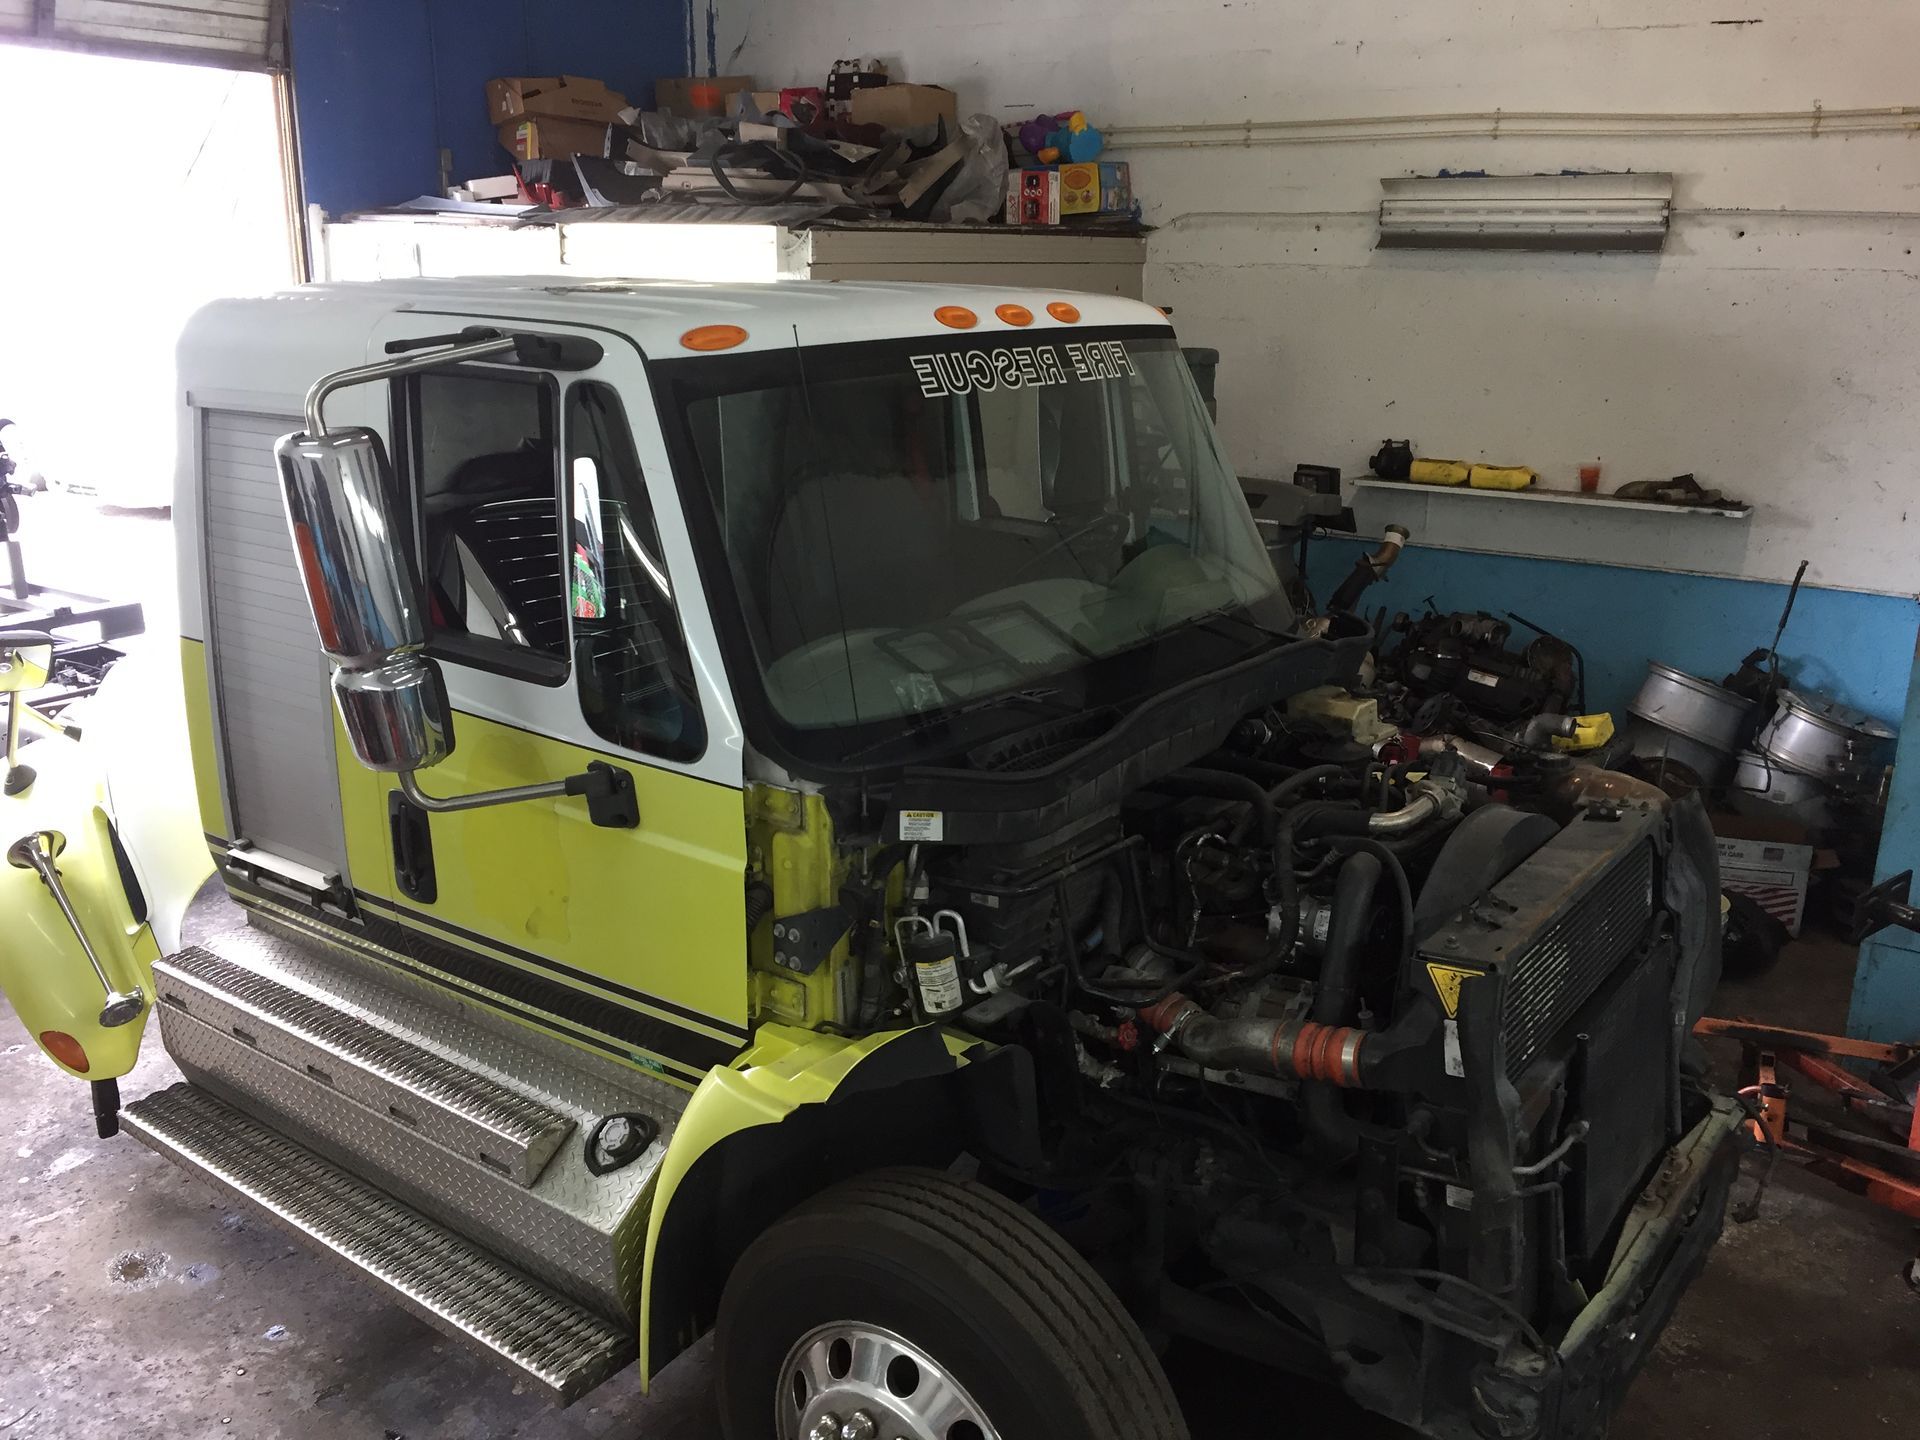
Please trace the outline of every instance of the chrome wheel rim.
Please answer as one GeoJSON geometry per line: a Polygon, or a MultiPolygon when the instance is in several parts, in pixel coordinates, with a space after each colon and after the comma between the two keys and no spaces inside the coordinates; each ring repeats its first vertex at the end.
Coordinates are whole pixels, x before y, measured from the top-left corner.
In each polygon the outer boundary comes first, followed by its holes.
{"type": "Polygon", "coordinates": [[[810,1330],[791,1348],[780,1369],[775,1401],[778,1440],[999,1440],[998,1433],[958,1380],[919,1346],[881,1327],[851,1322],[835,1322],[810,1330]]]}

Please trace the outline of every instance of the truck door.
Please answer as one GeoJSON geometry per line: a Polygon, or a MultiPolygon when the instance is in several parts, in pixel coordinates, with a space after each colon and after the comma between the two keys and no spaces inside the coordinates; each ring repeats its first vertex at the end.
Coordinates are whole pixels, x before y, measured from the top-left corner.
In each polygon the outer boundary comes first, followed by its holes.
{"type": "MultiPolygon", "coordinates": [[[[454,713],[454,753],[418,779],[427,794],[443,796],[551,780],[607,763],[632,775],[639,819],[632,829],[596,824],[581,798],[561,798],[432,815],[406,801],[390,779],[342,759],[343,799],[355,895],[371,936],[441,981],[528,1022],[690,1084],[737,1052],[747,1036],[741,748],[738,731],[637,348],[620,337],[583,331],[551,368],[492,362],[418,374],[364,390],[351,408],[386,439],[414,532],[406,537],[426,584],[433,656],[441,663],[454,713]]],[[[369,358],[383,357],[389,342],[443,334],[475,319],[403,315],[375,335],[369,358]]],[[[564,336],[568,327],[526,321],[525,330],[564,336]]]]}

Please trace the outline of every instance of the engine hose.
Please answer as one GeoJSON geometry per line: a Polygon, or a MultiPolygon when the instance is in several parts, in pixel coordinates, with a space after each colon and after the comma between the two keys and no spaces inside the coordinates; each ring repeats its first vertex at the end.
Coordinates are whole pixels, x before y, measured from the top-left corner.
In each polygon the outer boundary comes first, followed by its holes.
{"type": "MultiPolygon", "coordinates": [[[[1309,1011],[1309,1020],[1331,1027],[1349,1026],[1357,1015],[1361,997],[1360,972],[1363,943],[1370,927],[1384,862],[1364,848],[1351,854],[1342,862],[1336,878],[1332,912],[1318,988],[1309,1011]]],[[[1358,1127],[1331,1083],[1315,1082],[1303,1087],[1302,1116],[1309,1133],[1327,1156],[1343,1160],[1358,1149],[1358,1127]]]]}
{"type": "Polygon", "coordinates": [[[1363,1049],[1369,1036],[1354,1027],[1327,1025],[1308,1020],[1221,1019],[1210,1014],[1197,1002],[1177,992],[1139,1011],[1141,1021],[1170,1039],[1185,1056],[1206,1067],[1263,1073],[1350,1088],[1361,1085],[1363,1049]]]}
{"type": "Polygon", "coordinates": [[[1337,764],[1323,764],[1308,768],[1286,778],[1267,792],[1269,800],[1276,808],[1308,786],[1324,780],[1336,778],[1351,778],[1349,767],[1337,764]]]}
{"type": "Polygon", "coordinates": [[[1275,835],[1276,807],[1266,787],[1251,777],[1230,771],[1186,766],[1152,783],[1154,788],[1179,791],[1214,798],[1246,802],[1251,808],[1235,823],[1230,838],[1236,843],[1243,839],[1249,824],[1257,818],[1261,827],[1262,838],[1271,844],[1275,835]]]}
{"type": "Polygon", "coordinates": [[[1383,862],[1394,880],[1400,914],[1400,946],[1399,967],[1403,972],[1412,958],[1416,939],[1414,902],[1409,880],[1400,855],[1389,845],[1373,838],[1333,837],[1328,842],[1337,848],[1373,855],[1383,862]]]}
{"type": "MultiPolygon", "coordinates": [[[[1122,982],[1094,983],[1085,977],[1077,945],[1070,941],[1064,946],[1070,977],[1075,988],[1095,998],[1130,1007],[1150,1007],[1165,1001],[1202,976],[1212,965],[1213,961],[1199,953],[1164,944],[1154,939],[1151,930],[1151,919],[1147,912],[1145,884],[1137,850],[1129,850],[1127,857],[1142,942],[1151,953],[1179,968],[1170,978],[1163,981],[1142,978],[1136,982],[1141,989],[1127,990],[1122,982]],[[1121,988],[1110,988],[1110,984],[1119,984],[1121,988]]],[[[1062,892],[1058,902],[1065,913],[1065,897],[1062,892]]],[[[1109,944],[1117,943],[1113,935],[1108,935],[1109,944]]]]}
{"type": "Polygon", "coordinates": [[[1309,1011],[1309,1018],[1323,1024],[1352,1024],[1360,999],[1360,950],[1371,919],[1374,900],[1383,866],[1379,858],[1363,849],[1348,856],[1338,871],[1318,988],[1309,1011]]]}

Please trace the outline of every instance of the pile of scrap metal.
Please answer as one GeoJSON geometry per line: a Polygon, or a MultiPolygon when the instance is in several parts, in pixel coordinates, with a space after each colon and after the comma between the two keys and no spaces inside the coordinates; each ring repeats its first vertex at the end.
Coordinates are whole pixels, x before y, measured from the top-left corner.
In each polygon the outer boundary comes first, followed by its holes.
{"type": "Polygon", "coordinates": [[[1779,649],[1806,566],[1801,564],[1771,644],[1748,654],[1737,671],[1716,683],[1660,662],[1651,662],[1643,686],[1628,707],[1632,718],[1623,736],[1632,755],[1621,764],[1675,794],[1701,789],[1718,805],[1743,815],[1785,822],[1805,830],[1810,841],[1833,851],[1843,914],[1867,887],[1876,861],[1897,734],[1892,727],[1829,696],[1790,683],[1780,666],[1779,649]]]}

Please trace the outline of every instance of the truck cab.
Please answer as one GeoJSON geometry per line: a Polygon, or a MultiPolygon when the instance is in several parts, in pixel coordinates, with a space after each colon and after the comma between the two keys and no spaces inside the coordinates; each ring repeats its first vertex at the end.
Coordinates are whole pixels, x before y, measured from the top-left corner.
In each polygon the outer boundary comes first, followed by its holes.
{"type": "Polygon", "coordinates": [[[1685,1037],[1718,976],[1717,876],[1699,807],[1550,752],[1513,756],[1498,781],[1444,742],[1400,759],[1365,694],[1368,630],[1354,615],[1293,613],[1165,315],[1134,300],[1014,289],[812,282],[734,286],[488,279],[320,286],[206,307],[179,345],[181,653],[199,829],[246,928],[203,943],[156,943],[98,858],[112,837],[11,794],[0,811],[31,936],[0,946],[0,979],[53,1061],[95,1085],[103,1119],[260,1209],[425,1318],[569,1402],[632,1363],[647,1377],[713,1329],[727,1437],[1184,1436],[1156,1350],[1175,1335],[1325,1381],[1430,1436],[1594,1436],[1720,1227],[1738,1112],[1702,1086],[1685,1037]],[[112,1092],[151,1022],[185,1079],[122,1108],[112,1092]]]}

